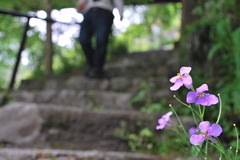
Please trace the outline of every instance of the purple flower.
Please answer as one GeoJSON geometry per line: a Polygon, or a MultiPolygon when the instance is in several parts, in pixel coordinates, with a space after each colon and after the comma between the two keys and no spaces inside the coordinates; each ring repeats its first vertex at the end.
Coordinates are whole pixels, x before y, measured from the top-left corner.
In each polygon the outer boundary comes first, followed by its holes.
{"type": "Polygon", "coordinates": [[[189,89],[192,88],[192,78],[189,74],[192,68],[190,67],[181,67],[180,69],[180,73],[179,73],[175,76],[170,79],[170,83],[171,82],[175,84],[171,87],[170,86],[170,90],[175,91],[179,89],[180,87],[184,85],[185,87],[189,89]]]}
{"type": "Polygon", "coordinates": [[[208,87],[207,84],[205,84],[201,85],[198,89],[197,87],[196,92],[190,91],[189,93],[188,91],[187,98],[187,103],[191,103],[200,104],[204,106],[210,106],[218,103],[219,100],[218,99],[215,95],[207,93],[204,93],[204,91],[208,91],[208,87]]]}
{"type": "Polygon", "coordinates": [[[159,130],[164,128],[167,124],[171,122],[170,116],[172,115],[172,111],[169,112],[162,116],[163,117],[158,120],[159,125],[156,126],[156,130],[159,130]]]}
{"type": "Polygon", "coordinates": [[[190,140],[191,144],[196,145],[198,145],[206,139],[209,139],[212,143],[216,143],[216,139],[212,137],[219,137],[222,132],[222,127],[218,124],[213,124],[211,125],[209,121],[204,121],[199,124],[199,129],[201,133],[202,134],[195,134],[190,137],[190,140]]]}
{"type": "Polygon", "coordinates": [[[198,133],[198,127],[193,127],[189,129],[188,132],[190,136],[198,133]]]}

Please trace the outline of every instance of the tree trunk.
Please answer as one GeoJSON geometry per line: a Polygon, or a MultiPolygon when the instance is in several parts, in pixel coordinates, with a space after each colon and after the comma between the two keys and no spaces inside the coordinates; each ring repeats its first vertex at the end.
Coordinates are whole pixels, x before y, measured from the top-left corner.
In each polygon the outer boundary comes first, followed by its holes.
{"type": "Polygon", "coordinates": [[[183,33],[186,27],[187,26],[193,22],[199,17],[195,15],[194,15],[193,11],[194,9],[197,5],[197,0],[182,0],[182,13],[181,28],[181,34],[185,34],[183,33]]]}
{"type": "MultiPolygon", "coordinates": [[[[53,51],[52,34],[52,23],[51,21],[47,21],[46,31],[46,35],[45,52],[45,70],[44,72],[46,76],[52,75],[52,70],[53,72],[52,68],[53,56],[53,51]]],[[[51,19],[51,11],[52,9],[51,0],[45,0],[45,10],[47,14],[47,19],[51,19]]]]}

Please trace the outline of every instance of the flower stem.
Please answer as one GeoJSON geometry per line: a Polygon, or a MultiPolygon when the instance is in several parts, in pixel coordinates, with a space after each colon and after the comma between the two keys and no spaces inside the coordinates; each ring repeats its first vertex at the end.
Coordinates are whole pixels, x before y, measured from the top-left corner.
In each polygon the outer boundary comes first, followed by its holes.
{"type": "Polygon", "coordinates": [[[232,158],[233,156],[232,160],[236,159],[234,157],[234,153],[233,152],[232,147],[229,147],[230,153],[229,154],[232,158]]]}
{"type": "Polygon", "coordinates": [[[219,108],[219,112],[218,117],[216,123],[217,124],[218,124],[221,116],[222,108],[222,104],[220,94],[218,94],[220,107],[219,108]]]}
{"type": "Polygon", "coordinates": [[[184,127],[181,121],[176,112],[170,103],[169,106],[172,110],[176,117],[183,131],[186,136],[189,136],[184,127]]]}
{"type": "Polygon", "coordinates": [[[176,97],[176,95],[172,96],[180,103],[185,106],[189,108],[189,106],[185,103],[181,101],[181,100],[176,97]]]}
{"type": "Polygon", "coordinates": [[[238,151],[239,139],[238,131],[236,125],[237,124],[233,124],[233,125],[235,129],[237,141],[236,143],[236,147],[235,160],[237,160],[238,155],[238,151]]]}
{"type": "Polygon", "coordinates": [[[215,144],[212,143],[212,145],[218,149],[226,158],[228,160],[232,160],[228,154],[227,154],[225,149],[219,139],[217,139],[217,143],[215,144]]]}
{"type": "Polygon", "coordinates": [[[208,151],[208,142],[209,144],[208,140],[206,143],[205,150],[206,159],[209,160],[208,151]]]}
{"type": "Polygon", "coordinates": [[[201,117],[201,118],[203,122],[205,112],[205,108],[207,107],[203,106],[203,109],[201,117]]]}
{"type": "Polygon", "coordinates": [[[200,104],[199,106],[198,104],[199,114],[200,120],[203,121],[202,113],[201,108],[200,104]]]}
{"type": "Polygon", "coordinates": [[[192,117],[193,115],[194,121],[197,127],[199,125],[196,119],[196,117],[194,113],[195,110],[191,107],[192,117]]]}

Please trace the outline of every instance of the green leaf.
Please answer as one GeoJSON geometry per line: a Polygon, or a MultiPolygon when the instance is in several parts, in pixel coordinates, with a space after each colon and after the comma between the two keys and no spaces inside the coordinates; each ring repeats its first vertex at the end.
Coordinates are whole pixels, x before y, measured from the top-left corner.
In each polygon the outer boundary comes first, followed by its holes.
{"type": "Polygon", "coordinates": [[[197,157],[198,157],[201,151],[201,148],[198,146],[193,146],[192,145],[191,150],[192,155],[196,156],[197,157]]]}
{"type": "Polygon", "coordinates": [[[144,137],[149,137],[153,136],[153,135],[152,131],[148,128],[145,128],[141,130],[140,135],[144,137]]]}
{"type": "Polygon", "coordinates": [[[208,59],[212,59],[215,53],[222,48],[222,43],[217,43],[219,44],[215,44],[210,50],[208,55],[208,59]]]}

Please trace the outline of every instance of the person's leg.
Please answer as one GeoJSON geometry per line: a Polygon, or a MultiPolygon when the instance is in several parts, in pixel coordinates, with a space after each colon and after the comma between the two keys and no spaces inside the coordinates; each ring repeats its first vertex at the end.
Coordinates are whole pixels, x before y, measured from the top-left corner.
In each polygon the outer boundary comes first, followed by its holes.
{"type": "Polygon", "coordinates": [[[81,45],[86,58],[87,63],[91,69],[93,66],[93,53],[94,51],[92,45],[91,38],[92,40],[93,30],[91,22],[91,16],[88,12],[84,17],[83,23],[82,21],[80,28],[81,26],[80,30],[79,41],[81,45]]]}
{"type": "Polygon", "coordinates": [[[94,53],[93,62],[93,66],[95,70],[103,71],[104,64],[107,51],[107,47],[110,33],[111,33],[111,29],[113,22],[113,15],[111,12],[103,10],[100,10],[96,13],[98,13],[98,17],[97,17],[95,22],[96,42],[96,49],[94,53]]]}

